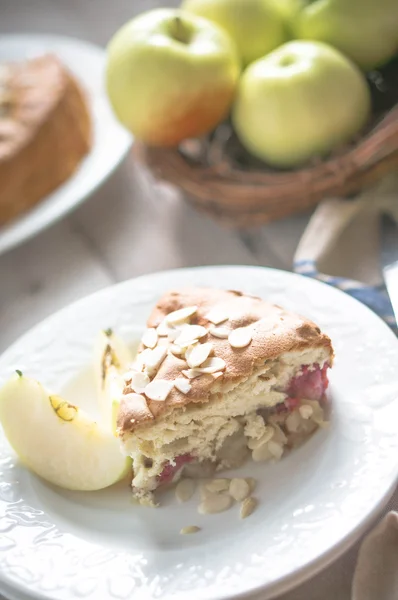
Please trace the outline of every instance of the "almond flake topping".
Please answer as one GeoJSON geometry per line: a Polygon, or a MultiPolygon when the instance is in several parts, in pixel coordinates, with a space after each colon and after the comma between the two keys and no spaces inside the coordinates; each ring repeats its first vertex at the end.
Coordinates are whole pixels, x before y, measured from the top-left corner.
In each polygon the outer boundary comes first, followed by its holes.
{"type": "Polygon", "coordinates": [[[187,324],[181,329],[180,334],[175,341],[176,344],[181,346],[189,341],[197,340],[205,336],[208,332],[206,328],[198,325],[191,325],[187,324]]]}
{"type": "Polygon", "coordinates": [[[212,373],[212,376],[214,380],[215,380],[223,376],[223,373],[220,371],[216,371],[218,372],[212,373]]]}
{"type": "Polygon", "coordinates": [[[152,349],[156,347],[158,339],[158,334],[155,328],[148,328],[143,335],[141,340],[144,346],[145,346],[152,349]]]}
{"type": "Polygon", "coordinates": [[[186,370],[183,370],[182,373],[186,378],[191,379],[198,377],[203,373],[197,369],[190,369],[186,370]]]}
{"type": "Polygon", "coordinates": [[[188,394],[192,387],[188,380],[187,379],[181,378],[177,378],[174,382],[174,387],[179,391],[184,394],[188,394]]]}
{"type": "Polygon", "coordinates": [[[145,390],[145,395],[150,399],[156,401],[165,401],[175,384],[171,381],[160,379],[156,379],[149,383],[145,390]]]}
{"type": "Polygon", "coordinates": [[[150,376],[155,373],[163,361],[167,353],[167,346],[159,346],[153,349],[146,349],[140,353],[137,357],[136,361],[137,365],[141,367],[141,370],[146,370],[150,376]]]}
{"type": "Polygon", "coordinates": [[[165,319],[157,326],[156,330],[159,337],[165,337],[169,335],[173,330],[173,328],[169,327],[165,319]]]}
{"type": "Polygon", "coordinates": [[[213,307],[205,317],[206,319],[215,325],[219,325],[219,324],[224,322],[229,319],[229,315],[226,312],[222,307],[213,307]]]}
{"type": "Polygon", "coordinates": [[[166,321],[169,325],[173,325],[179,323],[188,319],[197,312],[197,306],[189,306],[180,309],[168,314],[166,317],[166,321]]]}
{"type": "Polygon", "coordinates": [[[169,351],[174,355],[180,356],[183,352],[183,349],[175,344],[171,344],[169,348],[169,351]]]}
{"type": "Polygon", "coordinates": [[[226,327],[210,327],[209,329],[209,333],[213,336],[221,339],[225,339],[228,338],[228,337],[231,332],[231,330],[226,327]]]}
{"type": "Polygon", "coordinates": [[[194,368],[199,366],[207,360],[212,350],[213,346],[211,343],[205,343],[192,346],[188,348],[185,354],[185,358],[190,368],[194,368]]]}
{"type": "Polygon", "coordinates": [[[243,328],[238,328],[230,332],[228,338],[230,345],[234,348],[242,348],[247,346],[251,343],[252,339],[252,332],[246,327],[241,327],[243,328]]]}
{"type": "Polygon", "coordinates": [[[194,369],[202,373],[213,373],[217,372],[226,368],[226,362],[221,358],[217,357],[213,357],[207,359],[200,368],[194,369]]]}
{"type": "Polygon", "coordinates": [[[149,377],[146,373],[138,372],[135,372],[131,373],[131,380],[130,385],[134,392],[138,393],[138,394],[144,391],[146,387],[150,382],[150,378],[149,377]]]}

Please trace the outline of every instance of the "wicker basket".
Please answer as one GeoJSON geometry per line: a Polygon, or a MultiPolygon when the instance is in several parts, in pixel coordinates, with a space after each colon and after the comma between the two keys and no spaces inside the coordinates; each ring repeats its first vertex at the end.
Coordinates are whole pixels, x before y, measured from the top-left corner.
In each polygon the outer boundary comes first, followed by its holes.
{"type": "Polygon", "coordinates": [[[242,148],[228,123],[223,124],[207,139],[187,142],[177,149],[151,148],[136,142],[135,153],[151,170],[154,175],[179,187],[196,207],[230,226],[243,228],[263,224],[270,221],[310,209],[326,197],[336,196],[343,197],[350,196],[375,182],[398,166],[398,59],[391,63],[383,73],[370,74],[369,79],[373,96],[373,117],[370,125],[361,138],[324,160],[293,171],[275,171],[250,157],[242,148]]]}

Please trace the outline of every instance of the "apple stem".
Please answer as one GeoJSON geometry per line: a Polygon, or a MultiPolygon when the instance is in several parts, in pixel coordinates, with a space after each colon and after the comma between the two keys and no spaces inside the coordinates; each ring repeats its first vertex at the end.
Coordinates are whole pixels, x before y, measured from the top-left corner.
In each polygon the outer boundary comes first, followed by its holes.
{"type": "Polygon", "coordinates": [[[190,34],[185,25],[181,17],[177,16],[171,21],[171,34],[173,38],[177,41],[184,44],[189,44],[190,34]]]}

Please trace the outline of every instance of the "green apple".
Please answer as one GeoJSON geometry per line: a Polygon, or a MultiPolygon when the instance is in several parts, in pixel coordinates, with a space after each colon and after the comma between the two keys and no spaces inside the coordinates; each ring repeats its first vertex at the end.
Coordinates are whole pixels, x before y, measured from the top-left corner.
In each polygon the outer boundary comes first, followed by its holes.
{"type": "Polygon", "coordinates": [[[97,391],[103,423],[105,427],[110,427],[113,432],[116,433],[116,420],[120,402],[125,384],[123,375],[133,361],[133,354],[128,345],[111,330],[101,331],[96,342],[95,355],[95,374],[97,391]]]}
{"type": "Polygon", "coordinates": [[[108,45],[106,76],[108,95],[117,117],[136,137],[149,145],[162,146],[176,146],[184,139],[200,136],[210,131],[228,115],[234,96],[240,71],[240,67],[236,49],[232,41],[224,31],[212,23],[195,15],[172,9],[158,9],[140,15],[122,27],[115,35],[108,45]]]}
{"type": "Polygon", "coordinates": [[[232,117],[235,129],[243,145],[256,156],[274,166],[288,168],[299,166],[315,156],[325,156],[335,147],[351,140],[363,127],[369,118],[371,106],[370,93],[364,76],[360,70],[337,50],[321,42],[293,41],[282,46],[267,56],[248,67],[241,79],[232,117]]]}
{"type": "Polygon", "coordinates": [[[0,391],[0,421],[9,442],[23,463],[31,470],[44,479],[60,487],[73,490],[88,491],[98,490],[110,486],[126,476],[131,466],[131,461],[122,454],[117,438],[94,422],[83,410],[67,402],[58,396],[51,395],[36,381],[18,373],[9,380],[0,391]]]}
{"type": "Polygon", "coordinates": [[[296,0],[296,6],[292,6],[290,21],[293,33],[296,38],[322,41],[335,47],[344,53],[365,70],[370,70],[387,62],[398,50],[398,0],[296,0]]]}
{"type": "Polygon", "coordinates": [[[245,66],[273,50],[285,41],[285,30],[282,18],[274,6],[272,0],[184,0],[180,8],[206,18],[224,28],[236,43],[242,61],[245,66]]]}

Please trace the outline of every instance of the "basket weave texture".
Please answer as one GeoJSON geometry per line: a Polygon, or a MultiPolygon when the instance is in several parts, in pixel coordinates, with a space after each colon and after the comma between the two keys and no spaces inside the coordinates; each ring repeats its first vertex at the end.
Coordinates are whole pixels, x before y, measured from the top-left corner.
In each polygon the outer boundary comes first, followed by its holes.
{"type": "Polygon", "coordinates": [[[229,226],[240,228],[255,226],[310,209],[327,197],[345,197],[353,195],[377,181],[398,167],[398,58],[384,72],[372,74],[369,80],[373,97],[373,115],[370,125],[360,138],[345,148],[340,148],[325,160],[315,162],[297,170],[288,171],[274,170],[250,157],[242,148],[228,123],[224,123],[206,139],[189,141],[177,149],[147,147],[139,142],[135,144],[135,155],[149,167],[155,176],[177,186],[196,207],[229,226]]]}

